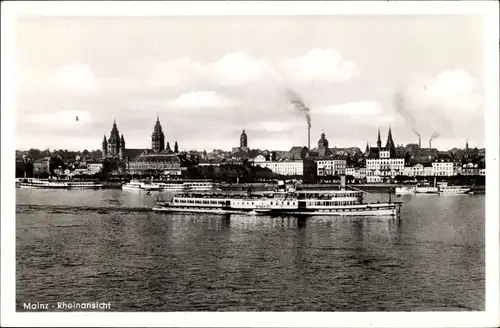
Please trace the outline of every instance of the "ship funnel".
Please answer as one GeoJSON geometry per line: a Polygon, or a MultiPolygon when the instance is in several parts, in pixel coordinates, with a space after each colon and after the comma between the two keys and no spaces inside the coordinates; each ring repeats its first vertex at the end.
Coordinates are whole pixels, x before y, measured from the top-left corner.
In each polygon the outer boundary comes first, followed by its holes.
{"type": "Polygon", "coordinates": [[[346,177],[345,175],[341,175],[340,178],[340,188],[341,190],[345,190],[346,188],[346,177]]]}

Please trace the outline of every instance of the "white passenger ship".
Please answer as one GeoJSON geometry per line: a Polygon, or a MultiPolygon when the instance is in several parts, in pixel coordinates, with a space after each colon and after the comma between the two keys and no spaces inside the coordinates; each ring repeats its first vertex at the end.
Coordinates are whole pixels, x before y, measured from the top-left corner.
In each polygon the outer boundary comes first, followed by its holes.
{"type": "Polygon", "coordinates": [[[20,187],[23,188],[37,188],[37,189],[41,188],[48,189],[69,189],[70,187],[67,181],[62,181],[43,180],[39,179],[27,179],[24,181],[20,182],[20,187]]]}
{"type": "Polygon", "coordinates": [[[161,190],[161,188],[155,184],[150,182],[135,180],[131,180],[131,181],[122,185],[122,190],[141,191],[156,191],[161,190]]]}
{"type": "Polygon", "coordinates": [[[183,185],[184,190],[197,191],[208,191],[217,189],[217,185],[215,183],[211,182],[184,182],[183,185]]]}
{"type": "Polygon", "coordinates": [[[288,191],[272,192],[266,195],[238,195],[207,193],[189,193],[176,195],[169,201],[158,201],[153,210],[161,212],[184,212],[207,213],[233,213],[307,215],[340,216],[394,216],[400,213],[401,203],[388,202],[368,203],[363,203],[363,192],[359,191],[335,190],[337,191],[288,191]]]}
{"type": "Polygon", "coordinates": [[[395,192],[397,195],[410,194],[415,194],[416,192],[416,186],[400,186],[402,187],[397,187],[395,188],[395,192]]]}
{"type": "Polygon", "coordinates": [[[470,193],[471,189],[470,187],[462,186],[455,186],[441,185],[439,188],[439,193],[442,195],[455,195],[466,194],[470,193]]]}
{"type": "Polygon", "coordinates": [[[425,186],[417,186],[416,189],[416,193],[419,194],[439,194],[439,190],[437,187],[427,186],[423,185],[425,186]]]}
{"type": "Polygon", "coordinates": [[[103,188],[103,184],[97,182],[91,181],[68,181],[68,184],[70,188],[75,189],[99,189],[103,188]]]}
{"type": "Polygon", "coordinates": [[[98,189],[103,187],[103,185],[99,183],[92,181],[75,181],[53,180],[48,179],[46,180],[30,178],[28,179],[22,179],[18,182],[21,188],[31,188],[54,189],[98,189]]]}

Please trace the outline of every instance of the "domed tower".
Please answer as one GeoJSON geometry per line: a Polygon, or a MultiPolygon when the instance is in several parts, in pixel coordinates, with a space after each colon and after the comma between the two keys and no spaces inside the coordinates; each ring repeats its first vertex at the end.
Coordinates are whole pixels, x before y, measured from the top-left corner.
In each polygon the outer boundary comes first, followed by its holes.
{"type": "Polygon", "coordinates": [[[325,138],[325,134],[322,130],[321,137],[318,142],[318,148],[328,148],[329,144],[328,140],[325,138]]]}
{"type": "Polygon", "coordinates": [[[119,159],[122,160],[124,159],[125,145],[125,140],[123,134],[121,135],[120,144],[119,155],[119,159]]]}
{"type": "Polygon", "coordinates": [[[107,142],[106,135],[104,135],[104,138],[102,142],[102,157],[103,159],[107,157],[107,148],[108,144],[107,142]]]}
{"type": "Polygon", "coordinates": [[[120,138],[118,128],[117,130],[116,120],[114,120],[113,126],[111,131],[109,140],[108,141],[108,155],[112,157],[116,157],[119,155],[120,143],[120,138]]]}
{"type": "Polygon", "coordinates": [[[162,127],[159,120],[159,116],[157,116],[157,120],[155,126],[154,125],[154,130],[152,134],[152,148],[154,152],[158,153],[162,151],[165,147],[164,140],[165,139],[164,134],[162,130],[162,127]]]}
{"type": "Polygon", "coordinates": [[[248,138],[246,132],[245,134],[245,130],[243,130],[240,137],[240,148],[243,148],[248,147],[248,138]]]}

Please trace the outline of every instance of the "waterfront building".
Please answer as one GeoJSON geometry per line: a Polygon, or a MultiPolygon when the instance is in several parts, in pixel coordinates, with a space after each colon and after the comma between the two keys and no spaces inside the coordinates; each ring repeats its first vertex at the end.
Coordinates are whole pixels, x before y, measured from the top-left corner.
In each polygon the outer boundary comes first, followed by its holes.
{"type": "Polygon", "coordinates": [[[385,182],[390,182],[395,176],[403,174],[405,165],[405,159],[400,157],[396,157],[396,150],[392,135],[391,128],[389,129],[386,146],[382,148],[382,144],[379,129],[378,132],[377,147],[366,147],[365,155],[366,157],[366,178],[368,183],[385,182]]]}
{"type": "Polygon", "coordinates": [[[46,158],[39,159],[33,162],[33,173],[36,175],[45,174],[49,174],[50,172],[50,166],[51,158],[49,157],[44,157],[46,158]]]}
{"type": "Polygon", "coordinates": [[[304,173],[304,164],[303,160],[295,160],[273,161],[261,161],[262,159],[260,157],[259,161],[253,161],[252,165],[270,169],[274,173],[281,175],[298,175],[302,176],[304,173]]]}
{"type": "Polygon", "coordinates": [[[480,170],[479,165],[472,162],[468,162],[470,163],[465,163],[462,165],[461,172],[462,175],[479,175],[480,170]]]}
{"type": "Polygon", "coordinates": [[[347,172],[347,163],[346,159],[340,156],[323,156],[319,157],[312,158],[317,162],[317,176],[321,176],[345,175],[347,172]]]}
{"type": "Polygon", "coordinates": [[[434,169],[432,165],[432,163],[424,163],[423,166],[422,175],[425,176],[434,176],[434,169]]]}
{"type": "Polygon", "coordinates": [[[409,176],[409,177],[422,176],[423,174],[424,166],[421,164],[420,163],[410,166],[406,166],[404,167],[402,175],[409,176]]]}
{"type": "Polygon", "coordinates": [[[87,166],[87,170],[92,176],[92,174],[96,174],[102,171],[103,165],[103,163],[102,162],[92,161],[88,161],[86,162],[87,166]]]}
{"type": "Polygon", "coordinates": [[[433,175],[438,176],[453,176],[458,175],[458,174],[460,170],[460,163],[452,160],[448,160],[442,159],[441,160],[437,160],[433,162],[432,161],[433,175]]]}
{"type": "Polygon", "coordinates": [[[150,149],[145,149],[142,154],[132,161],[127,163],[127,171],[131,174],[145,175],[152,174],[156,174],[178,176],[182,174],[187,168],[183,166],[178,154],[172,153],[162,153],[158,154],[154,151],[150,149]]]}

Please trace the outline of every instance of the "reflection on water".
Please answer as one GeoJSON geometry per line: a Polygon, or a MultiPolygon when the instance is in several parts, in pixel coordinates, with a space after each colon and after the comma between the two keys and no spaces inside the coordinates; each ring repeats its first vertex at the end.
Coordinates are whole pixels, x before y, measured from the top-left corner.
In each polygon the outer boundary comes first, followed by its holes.
{"type": "MultiPolygon", "coordinates": [[[[78,191],[17,189],[17,302],[19,311],[21,302],[80,301],[111,301],[115,311],[339,311],[484,310],[484,196],[428,197],[404,197],[401,219],[373,218],[313,217],[305,218],[232,215],[228,216],[154,213],[150,210],[155,201],[144,193],[127,193],[120,190],[78,191]]],[[[384,200],[387,195],[370,195],[374,199],[384,200]]]]}

